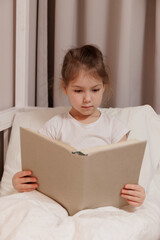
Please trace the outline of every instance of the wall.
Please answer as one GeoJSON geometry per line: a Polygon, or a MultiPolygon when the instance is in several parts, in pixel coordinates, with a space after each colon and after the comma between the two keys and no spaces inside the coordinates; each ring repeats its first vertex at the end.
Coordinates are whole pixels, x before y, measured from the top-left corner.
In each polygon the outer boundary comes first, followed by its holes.
{"type": "Polygon", "coordinates": [[[15,41],[15,1],[13,0],[0,0],[0,37],[0,69],[0,110],[7,109],[5,108],[12,107],[14,104],[14,81],[15,73],[14,69],[15,55],[14,51],[15,41]]]}

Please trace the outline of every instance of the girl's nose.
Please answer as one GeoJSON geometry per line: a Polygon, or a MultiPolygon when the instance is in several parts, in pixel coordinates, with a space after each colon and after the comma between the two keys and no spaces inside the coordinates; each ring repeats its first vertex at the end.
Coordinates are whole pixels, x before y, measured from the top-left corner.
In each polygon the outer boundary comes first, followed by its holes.
{"type": "Polygon", "coordinates": [[[90,102],[91,101],[91,97],[89,93],[86,92],[84,95],[83,101],[86,103],[90,102]]]}

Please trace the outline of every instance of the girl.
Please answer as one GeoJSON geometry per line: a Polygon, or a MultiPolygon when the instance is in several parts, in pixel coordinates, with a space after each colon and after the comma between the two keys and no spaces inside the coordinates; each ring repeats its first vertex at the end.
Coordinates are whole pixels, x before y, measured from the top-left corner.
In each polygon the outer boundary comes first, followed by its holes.
{"type": "MultiPolygon", "coordinates": [[[[126,141],[129,131],[122,123],[113,117],[108,116],[102,112],[98,107],[100,106],[105,89],[109,95],[110,84],[109,77],[104,65],[102,53],[94,46],[86,45],[80,48],[70,49],[67,53],[64,58],[62,69],[62,88],[64,92],[69,98],[70,103],[72,107],[69,112],[57,115],[48,121],[39,131],[41,133],[50,137],[64,142],[71,145],[79,150],[86,148],[89,148],[100,145],[109,144],[122,141],[126,141]]],[[[31,191],[38,187],[37,180],[36,178],[31,176],[32,172],[30,171],[22,171],[15,174],[13,178],[13,185],[16,190],[20,192],[31,191]]],[[[121,197],[125,198],[130,205],[137,206],[141,206],[145,198],[145,191],[140,185],[130,184],[126,184],[121,191],[121,197]]]]}

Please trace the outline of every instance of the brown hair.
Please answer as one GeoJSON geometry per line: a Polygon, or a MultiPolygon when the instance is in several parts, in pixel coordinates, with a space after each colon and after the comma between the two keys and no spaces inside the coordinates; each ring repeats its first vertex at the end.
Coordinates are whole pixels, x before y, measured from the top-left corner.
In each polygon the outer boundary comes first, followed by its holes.
{"type": "Polygon", "coordinates": [[[63,86],[68,86],[69,82],[75,79],[82,70],[86,71],[89,75],[91,75],[96,78],[100,78],[105,86],[106,86],[108,91],[110,88],[110,83],[109,74],[106,69],[104,63],[103,56],[100,50],[96,47],[92,45],[85,45],[79,48],[73,48],[69,50],[68,51],[65,56],[63,62],[61,73],[62,77],[62,82],[63,86]]]}

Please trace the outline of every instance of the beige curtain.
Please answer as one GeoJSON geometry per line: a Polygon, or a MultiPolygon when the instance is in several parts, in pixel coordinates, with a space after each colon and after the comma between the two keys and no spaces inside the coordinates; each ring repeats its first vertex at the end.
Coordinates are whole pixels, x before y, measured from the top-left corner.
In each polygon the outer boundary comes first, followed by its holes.
{"type": "MultiPolygon", "coordinates": [[[[55,33],[54,46],[54,106],[63,105],[68,105],[68,100],[61,94],[60,87],[60,74],[63,57],[67,49],[71,47],[79,46],[83,44],[94,44],[98,46],[104,54],[106,63],[110,68],[113,87],[113,95],[109,106],[118,107],[123,107],[140,105],[145,104],[150,104],[159,114],[160,112],[160,52],[160,0],[74,0],[55,0],[55,24],[54,28],[55,33]]],[[[102,105],[107,107],[107,102],[102,105]]]]}
{"type": "Polygon", "coordinates": [[[48,4],[47,0],[37,0],[37,35],[36,64],[36,97],[35,95],[36,106],[47,107],[48,107],[48,72],[47,63],[48,65],[47,56],[48,56],[47,51],[47,14],[48,4]]]}

